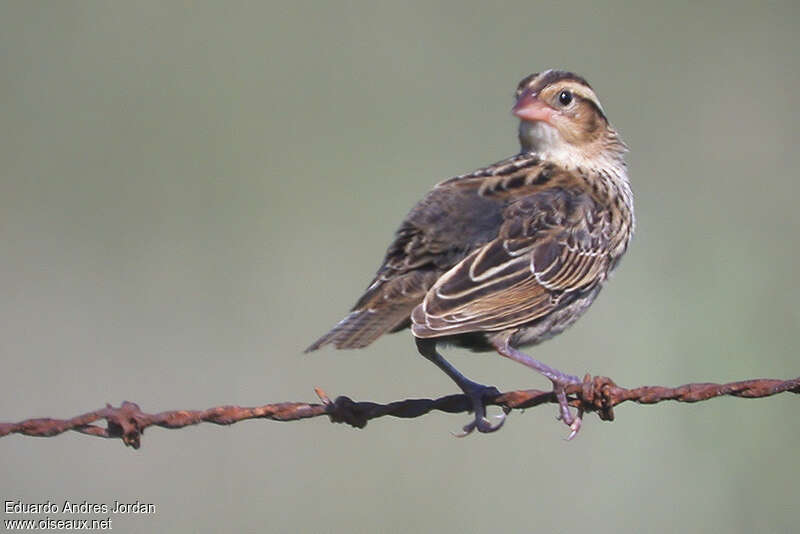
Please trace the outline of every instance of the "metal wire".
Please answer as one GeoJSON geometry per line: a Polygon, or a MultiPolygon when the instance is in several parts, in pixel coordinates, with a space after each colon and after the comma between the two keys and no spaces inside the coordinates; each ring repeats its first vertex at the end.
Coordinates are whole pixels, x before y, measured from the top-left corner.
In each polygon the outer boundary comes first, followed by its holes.
{"type": "MultiPolygon", "coordinates": [[[[68,419],[36,418],[14,423],[0,423],[0,438],[12,434],[40,437],[52,437],[68,431],[74,431],[97,437],[119,438],[128,446],[139,449],[143,431],[150,426],[174,429],[204,423],[227,425],[249,419],[268,419],[278,421],[293,421],[326,415],[335,423],[345,423],[357,428],[364,428],[369,420],[385,416],[408,418],[419,417],[435,410],[451,413],[468,412],[472,406],[465,395],[451,395],[434,399],[408,399],[382,404],[366,401],[357,402],[343,395],[332,400],[320,389],[315,388],[321,403],[287,402],[254,407],[222,406],[201,410],[178,410],[149,414],[141,411],[137,404],[125,401],[118,407],[109,406],[68,419]],[[105,426],[94,424],[105,419],[105,426]]],[[[669,400],[690,403],[703,401],[720,396],[732,396],[744,398],[766,397],[785,392],[800,394],[800,377],[788,380],[756,379],[724,384],[708,383],[692,383],[673,388],[658,386],[647,386],[631,389],[619,387],[610,378],[585,375],[583,383],[566,388],[570,404],[584,412],[596,412],[602,420],[610,421],[614,419],[613,408],[621,403],[631,401],[641,404],[654,404],[669,400]]],[[[487,400],[487,404],[502,407],[505,411],[528,408],[557,401],[553,392],[530,389],[501,393],[487,400]]]]}

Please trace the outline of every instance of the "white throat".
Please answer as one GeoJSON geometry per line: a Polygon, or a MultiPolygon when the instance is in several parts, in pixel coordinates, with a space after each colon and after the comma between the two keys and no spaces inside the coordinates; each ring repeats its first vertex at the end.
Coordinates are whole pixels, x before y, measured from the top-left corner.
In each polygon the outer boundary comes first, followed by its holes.
{"type": "Polygon", "coordinates": [[[532,122],[522,120],[519,125],[519,138],[523,151],[529,151],[539,153],[548,153],[555,148],[559,148],[565,144],[559,133],[553,126],[541,121],[532,122]]]}
{"type": "Polygon", "coordinates": [[[593,153],[582,150],[565,141],[557,129],[549,124],[541,121],[520,121],[519,132],[519,138],[523,152],[532,152],[538,154],[542,159],[550,161],[568,169],[603,170],[614,172],[619,175],[624,175],[624,162],[620,154],[613,151],[600,150],[593,153]]]}

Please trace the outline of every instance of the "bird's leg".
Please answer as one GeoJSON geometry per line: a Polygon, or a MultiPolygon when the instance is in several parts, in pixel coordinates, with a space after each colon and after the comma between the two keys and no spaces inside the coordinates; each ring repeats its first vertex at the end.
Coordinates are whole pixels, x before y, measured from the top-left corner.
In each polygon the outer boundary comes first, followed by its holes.
{"type": "Polygon", "coordinates": [[[532,368],[550,380],[559,405],[559,418],[572,430],[566,440],[571,440],[580,430],[583,415],[579,409],[577,416],[573,415],[569,407],[565,390],[566,386],[582,383],[577,376],[564,373],[545,364],[525,354],[511,346],[507,336],[503,336],[492,342],[499,354],[532,368]]]}
{"type": "Polygon", "coordinates": [[[474,414],[474,420],[463,427],[463,431],[454,435],[458,437],[464,437],[476,429],[482,433],[496,432],[505,422],[505,414],[498,415],[499,421],[495,426],[486,418],[485,398],[500,394],[494,386],[486,386],[472,381],[467,378],[441,356],[436,349],[436,342],[431,339],[415,338],[420,354],[433,363],[448,375],[461,389],[471,402],[474,414]]]}

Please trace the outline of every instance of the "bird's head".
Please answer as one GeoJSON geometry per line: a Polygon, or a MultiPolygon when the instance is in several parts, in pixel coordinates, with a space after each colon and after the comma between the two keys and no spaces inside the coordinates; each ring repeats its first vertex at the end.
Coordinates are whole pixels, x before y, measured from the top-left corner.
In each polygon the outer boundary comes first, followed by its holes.
{"type": "Polygon", "coordinates": [[[594,91],[582,77],[566,71],[549,70],[526,77],[520,82],[515,95],[516,102],[511,112],[520,118],[519,137],[522,150],[534,152],[568,166],[586,166],[593,162],[621,162],[627,147],[610,124],[594,91]]]}

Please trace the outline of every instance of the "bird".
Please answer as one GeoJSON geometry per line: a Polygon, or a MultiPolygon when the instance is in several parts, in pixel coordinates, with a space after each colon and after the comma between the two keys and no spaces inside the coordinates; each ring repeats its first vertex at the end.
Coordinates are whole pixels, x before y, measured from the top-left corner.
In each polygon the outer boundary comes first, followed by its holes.
{"type": "Polygon", "coordinates": [[[486,400],[498,394],[498,390],[467,378],[441,355],[439,346],[455,346],[478,352],[492,351],[532,368],[550,380],[559,406],[559,418],[570,428],[569,440],[580,430],[582,412],[571,413],[565,388],[581,381],[575,376],[560,371],[520,351],[561,333],[588,309],[630,245],[635,226],[633,195],[624,158],[629,149],[607,117],[592,87],[583,77],[568,71],[551,69],[525,76],[517,86],[512,114],[520,119],[518,131],[520,151],[515,155],[474,171],[441,181],[416,204],[401,223],[374,278],[347,316],[305,350],[311,352],[330,344],[338,349],[364,348],[383,335],[410,328],[419,353],[446,373],[468,398],[475,418],[456,435],[496,432],[505,423],[505,412],[494,425],[486,416],[486,400]]]}

